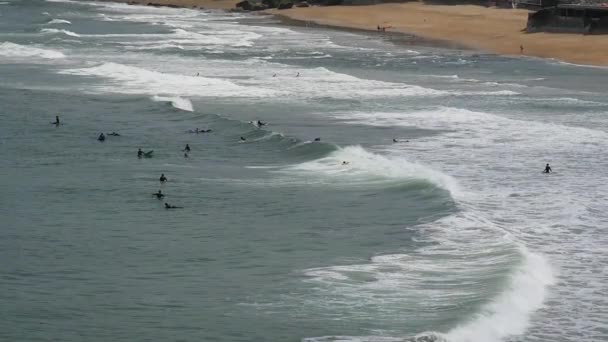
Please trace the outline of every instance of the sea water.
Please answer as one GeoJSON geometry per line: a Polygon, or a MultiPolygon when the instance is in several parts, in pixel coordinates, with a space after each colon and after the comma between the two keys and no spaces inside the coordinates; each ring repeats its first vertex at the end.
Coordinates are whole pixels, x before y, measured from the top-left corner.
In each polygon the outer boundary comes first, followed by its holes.
{"type": "Polygon", "coordinates": [[[395,37],[282,25],[269,16],[81,1],[11,0],[0,2],[0,340],[11,341],[604,341],[608,340],[607,194],[608,101],[606,97],[608,70],[550,61],[496,56],[483,53],[394,43],[395,37]],[[154,152],[152,158],[137,159],[137,149],[154,152]],[[119,132],[99,143],[98,134],[119,132]],[[541,173],[547,162],[553,167],[553,174],[541,173]],[[151,195],[160,189],[166,195],[162,201],[151,195]],[[188,133],[196,128],[213,130],[208,133],[188,133]],[[165,210],[164,202],[184,208],[165,210]],[[192,148],[186,159],[183,150],[187,143],[192,148]],[[169,181],[160,185],[161,172],[169,181]],[[61,125],[51,125],[59,114],[61,125]]]}

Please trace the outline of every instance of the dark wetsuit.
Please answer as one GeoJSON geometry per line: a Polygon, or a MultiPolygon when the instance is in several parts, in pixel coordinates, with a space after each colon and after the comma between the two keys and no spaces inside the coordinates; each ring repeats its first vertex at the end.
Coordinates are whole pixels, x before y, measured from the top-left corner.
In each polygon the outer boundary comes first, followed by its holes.
{"type": "Polygon", "coordinates": [[[549,164],[547,164],[544,170],[544,173],[551,173],[552,171],[551,166],[550,168],[549,164]]]}

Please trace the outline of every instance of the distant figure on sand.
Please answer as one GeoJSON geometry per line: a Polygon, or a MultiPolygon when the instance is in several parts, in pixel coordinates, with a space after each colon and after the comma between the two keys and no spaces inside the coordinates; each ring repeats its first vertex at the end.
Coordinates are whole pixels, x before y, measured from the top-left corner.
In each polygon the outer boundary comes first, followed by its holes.
{"type": "Polygon", "coordinates": [[[52,124],[58,126],[60,125],[60,121],[58,116],[56,116],[56,120],[50,124],[52,124]]]}
{"type": "Polygon", "coordinates": [[[164,174],[165,173],[161,174],[160,178],[159,179],[160,182],[162,183],[167,181],[167,179],[164,174]]]}
{"type": "Polygon", "coordinates": [[[543,172],[544,173],[551,173],[552,171],[551,167],[550,167],[549,163],[547,163],[543,172]]]}
{"type": "Polygon", "coordinates": [[[520,45],[520,54],[523,54],[524,53],[524,49],[523,45],[524,44],[520,45]]]}
{"type": "Polygon", "coordinates": [[[164,194],[162,194],[161,190],[158,190],[158,192],[153,194],[155,196],[160,200],[161,199],[164,197],[164,194]]]}
{"type": "Polygon", "coordinates": [[[101,133],[98,138],[98,141],[102,142],[105,141],[106,138],[104,134],[102,133],[101,133]]]}

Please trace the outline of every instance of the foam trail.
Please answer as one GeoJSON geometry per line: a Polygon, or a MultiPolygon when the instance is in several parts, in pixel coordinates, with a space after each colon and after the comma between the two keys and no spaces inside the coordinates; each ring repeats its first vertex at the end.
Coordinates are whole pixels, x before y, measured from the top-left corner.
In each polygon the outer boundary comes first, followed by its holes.
{"type": "Polygon", "coordinates": [[[543,257],[529,252],[522,247],[522,252],[525,257],[523,266],[513,275],[509,288],[498,296],[495,300],[483,308],[473,320],[448,332],[444,337],[450,342],[499,342],[509,336],[523,334],[530,323],[530,317],[532,313],[542,307],[545,298],[547,294],[547,286],[554,284],[554,279],[552,269],[543,257]]]}
{"type": "Polygon", "coordinates": [[[169,102],[175,108],[183,110],[192,112],[194,110],[192,104],[190,100],[179,97],[170,97],[154,96],[153,95],[152,100],[158,102],[169,102]]]}
{"type": "Polygon", "coordinates": [[[67,30],[60,29],[46,28],[45,28],[40,30],[41,33],[50,34],[63,34],[74,37],[80,37],[80,35],[71,31],[67,30]]]}
{"type": "Polygon", "coordinates": [[[47,59],[54,59],[65,58],[64,54],[58,51],[38,48],[34,47],[21,45],[9,42],[0,43],[0,56],[7,57],[37,57],[47,59]]]}
{"type": "Polygon", "coordinates": [[[102,77],[110,80],[109,85],[97,87],[97,90],[130,94],[139,94],[195,97],[200,96],[213,96],[232,97],[236,96],[247,97],[272,96],[278,94],[276,92],[258,87],[243,87],[226,80],[216,78],[192,76],[155,71],[138,67],[109,62],[87,68],[69,69],[60,71],[61,74],[102,77]]]}
{"type": "Polygon", "coordinates": [[[73,24],[70,21],[61,19],[53,19],[47,23],[47,25],[60,24],[64,24],[69,25],[73,24]]]}

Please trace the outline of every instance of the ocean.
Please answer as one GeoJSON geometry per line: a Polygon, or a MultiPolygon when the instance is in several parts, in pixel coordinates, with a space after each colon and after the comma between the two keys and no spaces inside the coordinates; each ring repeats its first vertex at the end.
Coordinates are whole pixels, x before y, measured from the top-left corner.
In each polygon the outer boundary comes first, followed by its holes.
{"type": "Polygon", "coordinates": [[[486,53],[407,44],[397,37],[283,24],[271,16],[69,0],[5,0],[0,3],[0,193],[0,341],[442,341],[465,342],[526,341],[608,341],[608,204],[606,179],[608,138],[608,70],[547,60],[499,56],[486,53]],[[153,152],[152,158],[137,158],[139,149],[153,152]],[[160,189],[166,195],[161,201],[152,195],[160,189]],[[553,169],[550,175],[541,173],[548,162],[553,169]],[[164,209],[164,202],[183,208],[164,209]],[[61,125],[52,124],[58,114],[61,125]]]}

